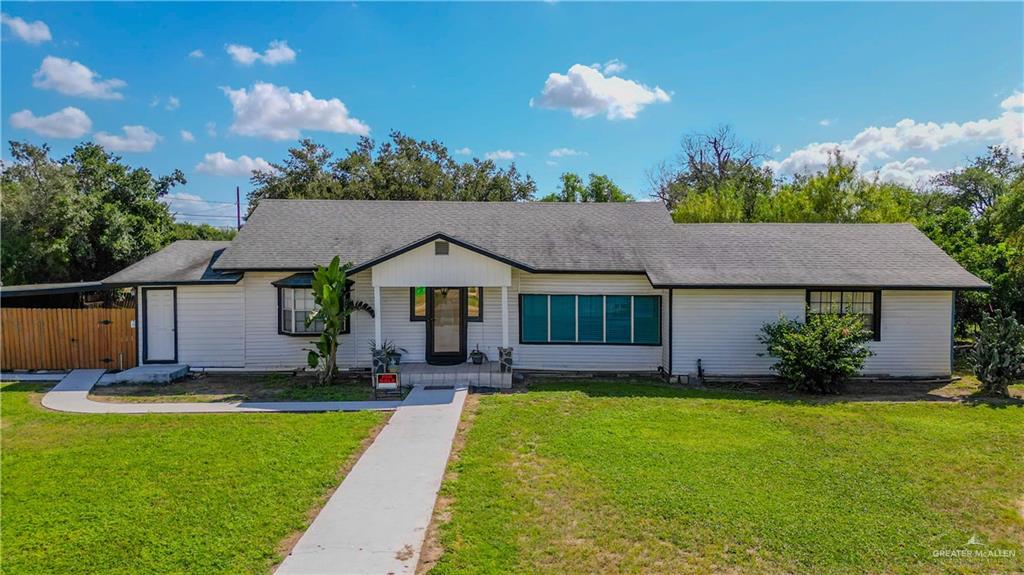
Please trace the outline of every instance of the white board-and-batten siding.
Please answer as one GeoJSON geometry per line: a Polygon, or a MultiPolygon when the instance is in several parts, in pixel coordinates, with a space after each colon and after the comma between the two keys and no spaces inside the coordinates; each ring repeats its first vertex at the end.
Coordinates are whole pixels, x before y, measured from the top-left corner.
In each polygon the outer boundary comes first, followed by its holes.
{"type": "MultiPolygon", "coordinates": [[[[757,355],[764,352],[764,345],[757,339],[763,324],[776,321],[782,315],[801,320],[805,317],[806,292],[802,289],[678,289],[673,291],[673,374],[696,374],[698,358],[706,373],[712,375],[771,375],[772,358],[757,355]]],[[[873,375],[909,376],[949,375],[951,371],[952,292],[944,290],[882,290],[881,295],[881,339],[867,344],[875,354],[867,360],[863,373],[873,375]]]]}

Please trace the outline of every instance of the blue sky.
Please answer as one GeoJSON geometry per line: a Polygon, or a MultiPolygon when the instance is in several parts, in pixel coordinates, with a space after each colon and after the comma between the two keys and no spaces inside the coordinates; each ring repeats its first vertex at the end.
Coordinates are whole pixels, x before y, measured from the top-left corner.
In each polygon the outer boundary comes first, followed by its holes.
{"type": "MultiPolygon", "coordinates": [[[[190,182],[181,192],[214,201],[233,201],[236,184],[248,190],[248,178],[234,174],[263,160],[279,161],[300,132],[342,153],[364,132],[381,139],[392,129],[484,156],[510,157],[538,181],[540,194],[554,191],[561,171],[606,173],[637,198],[646,196],[644,170],[673,157],[681,134],[729,123],[742,138],[762,144],[782,174],[816,167],[827,150],[838,145],[861,160],[865,171],[881,169],[884,178],[910,182],[957,165],[989,144],[1021,145],[1024,78],[1024,4],[769,4],[579,4],[570,2],[525,4],[74,4],[5,2],[2,44],[2,138],[46,142],[60,155],[85,138],[105,142],[130,162],[163,173],[181,167],[190,182]],[[190,132],[194,141],[183,141],[181,130],[190,132]]],[[[230,207],[194,203],[175,206],[182,212],[214,213],[230,207]]]]}

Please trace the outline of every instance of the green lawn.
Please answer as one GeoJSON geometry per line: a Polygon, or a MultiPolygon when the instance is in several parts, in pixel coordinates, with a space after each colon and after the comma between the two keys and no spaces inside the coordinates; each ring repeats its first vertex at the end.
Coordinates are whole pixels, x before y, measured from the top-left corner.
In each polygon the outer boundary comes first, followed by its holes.
{"type": "Polygon", "coordinates": [[[746,394],[684,391],[676,388],[596,382],[564,383],[533,386],[528,393],[485,396],[465,415],[469,428],[460,453],[452,460],[442,493],[448,502],[439,534],[444,553],[431,573],[851,573],[1022,572],[1024,565],[1024,408],[1020,403],[982,404],[934,402],[806,402],[746,394]],[[1010,557],[941,558],[935,552],[966,549],[1014,554],[1010,557]],[[965,546],[974,533],[986,546],[965,546]]]}
{"type": "Polygon", "coordinates": [[[320,503],[325,493],[340,482],[340,470],[386,414],[375,412],[306,414],[88,415],[51,412],[39,407],[39,385],[7,384],[0,394],[2,405],[2,571],[6,574],[35,573],[262,573],[276,560],[279,542],[309,524],[308,511],[320,503]]]}

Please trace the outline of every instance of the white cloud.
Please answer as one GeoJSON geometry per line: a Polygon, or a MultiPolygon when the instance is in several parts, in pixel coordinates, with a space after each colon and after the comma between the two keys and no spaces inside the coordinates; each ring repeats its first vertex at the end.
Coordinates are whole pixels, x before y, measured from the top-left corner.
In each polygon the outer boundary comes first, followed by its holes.
{"type": "Polygon", "coordinates": [[[264,64],[272,66],[284,63],[290,63],[295,61],[296,56],[296,52],[288,46],[286,41],[273,40],[269,45],[267,49],[261,54],[249,46],[237,44],[228,44],[225,49],[235,62],[245,66],[250,66],[258,61],[264,64]]]}
{"type": "Polygon", "coordinates": [[[1024,92],[1019,91],[1015,91],[1012,95],[1003,100],[1000,105],[1003,110],[1011,110],[1019,108],[1024,108],[1024,92]]]}
{"type": "Polygon", "coordinates": [[[180,101],[177,97],[173,96],[169,96],[166,103],[165,108],[168,110],[177,110],[180,106],[180,101]]]}
{"type": "MultiPolygon", "coordinates": [[[[219,227],[236,227],[236,207],[234,202],[208,201],[196,195],[183,192],[172,192],[160,198],[163,203],[167,204],[169,209],[178,221],[189,221],[197,223],[206,223],[219,227]]],[[[247,207],[244,203],[241,207],[242,214],[247,211],[247,207]]]]}
{"type": "Polygon", "coordinates": [[[609,75],[613,75],[624,71],[628,68],[626,64],[617,59],[613,59],[604,63],[603,68],[604,74],[609,75]]]}
{"type": "Polygon", "coordinates": [[[509,150],[498,150],[494,151],[488,152],[485,155],[485,159],[496,161],[509,161],[524,155],[522,152],[517,152],[509,150]]]}
{"type": "Polygon", "coordinates": [[[192,59],[201,59],[205,57],[205,53],[200,49],[195,49],[188,54],[188,57],[192,59]]]}
{"type": "Polygon", "coordinates": [[[821,126],[826,127],[830,126],[833,122],[833,120],[828,118],[818,120],[818,124],[821,126]]]}
{"type": "Polygon", "coordinates": [[[195,138],[191,131],[185,130],[180,130],[180,136],[182,141],[192,143],[190,142],[195,142],[195,138]]]}
{"type": "Polygon", "coordinates": [[[118,79],[100,80],[100,76],[85,66],[78,62],[52,56],[47,56],[33,76],[33,86],[43,89],[52,89],[66,95],[97,99],[120,100],[124,97],[117,90],[127,85],[124,81],[118,79]]]}
{"type": "Polygon", "coordinates": [[[10,119],[11,125],[17,128],[30,130],[44,136],[56,138],[79,138],[91,130],[92,126],[91,120],[82,110],[72,107],[66,107],[61,110],[45,116],[36,117],[30,110],[22,110],[11,115],[10,119]]]}
{"type": "Polygon", "coordinates": [[[105,132],[99,132],[94,135],[95,141],[109,151],[132,152],[147,152],[152,150],[161,137],[147,127],[139,125],[124,125],[123,130],[123,135],[109,134],[105,132]]]}
{"type": "Polygon", "coordinates": [[[347,107],[337,97],[329,100],[315,98],[309,91],[292,92],[286,87],[279,87],[269,83],[257,83],[249,90],[242,88],[236,90],[226,87],[222,88],[232,104],[235,118],[230,130],[241,135],[264,137],[275,140],[295,139],[301,137],[301,130],[309,130],[361,135],[368,135],[371,129],[360,120],[350,117],[347,107]]]}
{"type": "Polygon", "coordinates": [[[928,181],[941,172],[926,167],[931,163],[927,159],[920,157],[911,157],[903,161],[894,161],[886,163],[874,171],[881,181],[893,182],[913,187],[918,186],[928,181]]]}
{"type": "Polygon", "coordinates": [[[472,149],[468,147],[463,147],[458,149],[454,150],[454,154],[459,155],[465,155],[467,156],[472,154],[472,149]]]}
{"type": "MultiPolygon", "coordinates": [[[[785,176],[818,171],[826,166],[831,153],[839,151],[847,158],[857,161],[862,170],[869,170],[869,164],[873,161],[891,159],[894,154],[909,152],[936,151],[949,146],[966,143],[993,143],[1005,146],[1016,151],[1024,150],[1024,113],[1011,108],[1022,106],[1015,95],[1002,102],[1004,111],[999,117],[956,123],[917,122],[911,119],[903,119],[891,126],[865,128],[850,139],[839,142],[813,143],[795,151],[779,161],[771,160],[765,163],[777,174],[785,176]]],[[[889,162],[889,174],[906,169],[897,162],[889,162]]]]}
{"type": "Polygon", "coordinates": [[[212,121],[208,121],[205,125],[205,129],[208,136],[214,139],[217,135],[216,123],[212,121]]]}
{"type": "Polygon", "coordinates": [[[588,153],[570,148],[562,147],[551,150],[548,155],[551,157],[560,158],[565,157],[586,156],[588,153]]]}
{"type": "Polygon", "coordinates": [[[52,38],[49,28],[43,21],[27,22],[20,17],[13,17],[6,14],[0,13],[0,22],[5,25],[20,39],[30,44],[39,44],[45,42],[50,41],[52,38]]]}
{"type": "Polygon", "coordinates": [[[558,164],[558,162],[551,160],[546,160],[545,163],[549,166],[557,166],[558,164]]]}
{"type": "Polygon", "coordinates": [[[652,88],[634,81],[614,76],[606,76],[592,67],[576,63],[568,70],[568,74],[550,73],[539,97],[530,101],[531,106],[556,109],[569,109],[575,118],[588,118],[604,113],[609,120],[632,119],[647,105],[671,100],[670,95],[659,87],[652,88]]]}
{"type": "Polygon", "coordinates": [[[273,167],[267,161],[260,157],[252,158],[244,154],[235,159],[230,159],[224,152],[206,153],[203,160],[195,168],[198,172],[217,176],[240,177],[249,177],[254,170],[265,171],[273,171],[273,167]]]}

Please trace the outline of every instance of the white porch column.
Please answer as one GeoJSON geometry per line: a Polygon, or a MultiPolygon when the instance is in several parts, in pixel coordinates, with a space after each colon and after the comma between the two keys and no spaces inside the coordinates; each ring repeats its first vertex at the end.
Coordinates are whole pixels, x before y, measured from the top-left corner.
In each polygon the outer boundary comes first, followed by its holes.
{"type": "Polygon", "coordinates": [[[509,347],[508,318],[509,313],[508,298],[508,287],[503,285],[501,288],[502,328],[502,347],[507,348],[509,347]]]}
{"type": "Polygon", "coordinates": [[[374,286],[374,323],[375,345],[380,347],[382,340],[382,330],[381,323],[382,319],[381,292],[381,288],[378,286],[374,286]]]}

